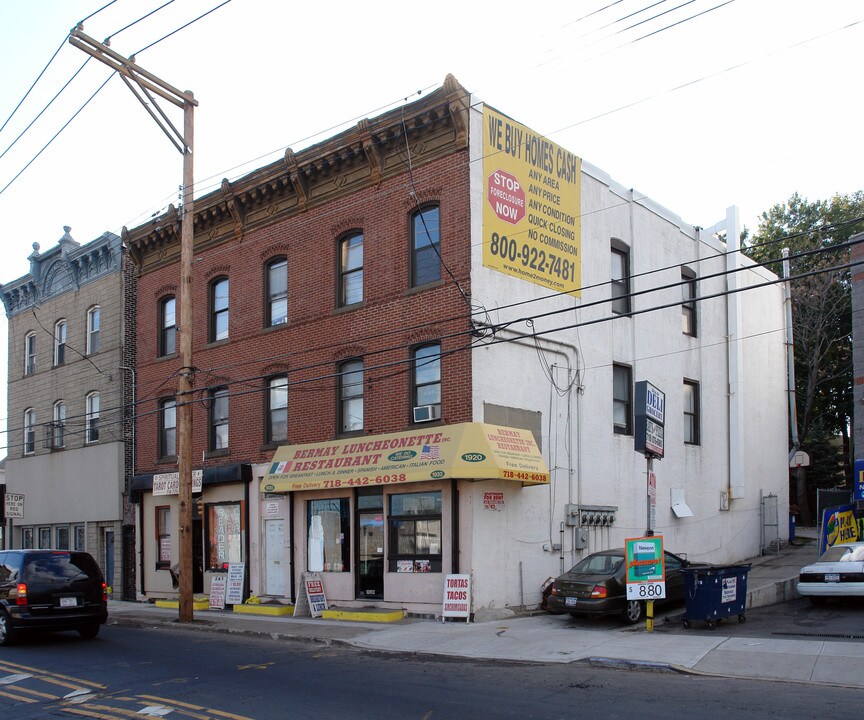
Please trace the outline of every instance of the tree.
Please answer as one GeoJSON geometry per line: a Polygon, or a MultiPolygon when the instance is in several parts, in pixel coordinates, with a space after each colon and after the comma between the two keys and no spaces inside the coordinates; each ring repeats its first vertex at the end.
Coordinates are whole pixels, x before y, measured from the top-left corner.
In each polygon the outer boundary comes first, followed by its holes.
{"type": "Polygon", "coordinates": [[[853,410],[852,383],[852,340],[851,301],[849,237],[864,228],[864,190],[846,195],[836,195],[829,200],[809,201],[796,193],[784,204],[775,205],[761,216],[758,229],[752,238],[745,238],[744,252],[758,262],[778,261],[768,265],[777,275],[782,275],[781,249],[789,246],[793,328],[795,383],[800,448],[808,452],[814,464],[809,473],[800,468],[790,502],[798,505],[804,524],[813,523],[810,508],[816,487],[835,487],[846,484],[851,472],[849,429],[853,410]]]}

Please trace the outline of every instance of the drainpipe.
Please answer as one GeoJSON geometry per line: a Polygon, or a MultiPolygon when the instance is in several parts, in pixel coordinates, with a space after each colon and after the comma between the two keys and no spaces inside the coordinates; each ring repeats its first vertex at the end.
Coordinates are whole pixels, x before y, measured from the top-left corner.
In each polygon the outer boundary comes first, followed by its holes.
{"type": "Polygon", "coordinates": [[[743,422],[744,412],[743,377],[743,349],[741,343],[741,310],[738,289],[739,282],[737,270],[740,264],[740,234],[739,213],[737,207],[727,207],[726,222],[726,247],[727,291],[726,297],[727,319],[727,367],[728,389],[728,459],[729,473],[728,477],[729,499],[740,498],[744,496],[743,452],[743,422]]]}
{"type": "Polygon", "coordinates": [[[794,349],[793,334],[791,288],[789,279],[790,275],[789,248],[785,246],[782,250],[785,300],[784,301],[786,321],[787,376],[789,403],[791,442],[792,446],[789,458],[791,463],[795,453],[800,448],[797,423],[797,409],[795,387],[794,349]]]}

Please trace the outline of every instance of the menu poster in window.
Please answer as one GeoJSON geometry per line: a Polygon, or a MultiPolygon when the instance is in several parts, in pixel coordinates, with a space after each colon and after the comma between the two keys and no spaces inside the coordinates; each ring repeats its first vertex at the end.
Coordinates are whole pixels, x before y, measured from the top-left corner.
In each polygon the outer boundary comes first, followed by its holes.
{"type": "Polygon", "coordinates": [[[212,578],[211,583],[209,599],[209,609],[224,609],[226,597],[226,581],[227,579],[225,575],[217,575],[212,578]]]}
{"type": "Polygon", "coordinates": [[[412,560],[406,560],[397,560],[397,573],[410,573],[414,572],[414,564],[412,560]]]}
{"type": "Polygon", "coordinates": [[[452,574],[445,577],[444,597],[442,611],[442,622],[448,617],[464,617],[466,622],[470,622],[471,606],[471,579],[469,574],[452,574]]]}
{"type": "Polygon", "coordinates": [[[243,603],[243,598],[245,582],[245,563],[230,563],[228,567],[228,572],[226,581],[226,594],[225,603],[231,605],[243,603]]]}

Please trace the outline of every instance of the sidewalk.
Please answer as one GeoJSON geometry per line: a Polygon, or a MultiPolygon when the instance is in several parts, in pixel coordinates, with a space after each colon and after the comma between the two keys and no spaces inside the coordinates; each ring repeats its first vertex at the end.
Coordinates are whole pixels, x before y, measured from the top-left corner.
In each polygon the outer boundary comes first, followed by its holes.
{"type": "MultiPolygon", "coordinates": [[[[864,688],[864,675],[859,671],[864,655],[863,643],[813,640],[780,640],[771,638],[735,637],[735,624],[719,625],[717,632],[686,634],[648,633],[643,626],[625,627],[604,624],[600,629],[573,626],[568,615],[535,614],[482,623],[406,619],[391,624],[302,618],[240,615],[225,611],[196,611],[194,623],[180,626],[177,622],[177,610],[160,608],[150,604],[109,601],[109,623],[144,627],[163,626],[208,631],[262,635],[277,639],[319,642],[327,645],[342,643],[365,649],[537,663],[570,663],[578,661],[599,665],[685,672],[742,678],[780,680],[864,688]]],[[[796,598],[795,583],[799,569],[817,556],[816,542],[784,547],[780,554],[754,558],[748,577],[747,609],[796,598]]]]}

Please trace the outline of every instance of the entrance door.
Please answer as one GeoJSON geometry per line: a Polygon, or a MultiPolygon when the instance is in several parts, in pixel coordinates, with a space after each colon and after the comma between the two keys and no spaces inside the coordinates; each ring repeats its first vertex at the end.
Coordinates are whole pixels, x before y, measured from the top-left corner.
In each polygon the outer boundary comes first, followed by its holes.
{"type": "Polygon", "coordinates": [[[105,544],[105,578],[107,586],[113,586],[114,580],[114,530],[105,530],[104,536],[105,544]]]}
{"type": "Polygon", "coordinates": [[[264,519],[265,531],[265,594],[269,596],[285,597],[287,569],[284,563],[285,552],[284,539],[284,519],[264,519]]]}
{"type": "Polygon", "coordinates": [[[358,517],[358,598],[382,599],[384,595],[384,516],[380,511],[375,513],[361,513],[358,517]]]}

